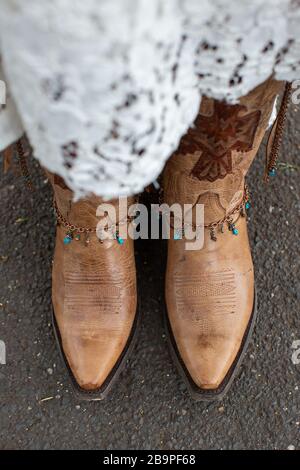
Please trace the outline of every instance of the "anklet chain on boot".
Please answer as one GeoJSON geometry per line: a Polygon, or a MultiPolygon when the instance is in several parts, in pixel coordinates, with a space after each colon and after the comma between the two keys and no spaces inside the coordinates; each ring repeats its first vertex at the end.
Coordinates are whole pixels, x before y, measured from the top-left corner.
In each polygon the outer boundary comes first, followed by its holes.
{"type": "MultiPolygon", "coordinates": [[[[83,234],[85,238],[85,243],[87,246],[90,242],[90,235],[98,233],[97,228],[83,227],[72,224],[62,215],[58,208],[55,198],[53,204],[55,214],[58,224],[62,226],[66,229],[66,235],[64,238],[63,243],[67,245],[73,241],[71,240],[80,241],[82,236],[83,234]]],[[[119,231],[119,226],[127,224],[136,218],[129,216],[112,225],[103,229],[106,232],[110,232],[115,240],[122,246],[125,240],[120,236],[119,231]]],[[[98,237],[100,243],[104,243],[103,239],[98,237]]]]}
{"type": "Polygon", "coordinates": [[[210,231],[210,236],[213,241],[217,241],[217,237],[216,234],[218,230],[222,233],[224,232],[224,225],[227,225],[229,231],[231,231],[233,235],[238,235],[238,229],[236,228],[236,224],[240,217],[246,217],[246,210],[250,209],[251,206],[248,186],[245,183],[244,189],[244,193],[243,198],[240,204],[236,206],[233,210],[222,219],[219,220],[219,221],[204,225],[204,227],[210,231]],[[238,217],[234,218],[235,214],[238,217]]]}
{"type": "MultiPolygon", "coordinates": [[[[241,202],[229,213],[221,219],[215,222],[207,224],[199,225],[192,223],[183,223],[180,229],[175,228],[171,223],[171,226],[174,230],[174,239],[177,240],[182,239],[184,236],[185,227],[189,226],[196,230],[201,227],[205,229],[208,229],[210,233],[210,237],[213,241],[217,241],[217,232],[224,233],[224,226],[228,225],[227,226],[229,231],[231,231],[233,235],[238,235],[238,229],[236,228],[236,224],[240,217],[246,217],[246,210],[250,209],[251,206],[248,186],[245,183],[244,190],[244,194],[241,202]]],[[[164,212],[161,213],[164,215],[164,212]]]]}

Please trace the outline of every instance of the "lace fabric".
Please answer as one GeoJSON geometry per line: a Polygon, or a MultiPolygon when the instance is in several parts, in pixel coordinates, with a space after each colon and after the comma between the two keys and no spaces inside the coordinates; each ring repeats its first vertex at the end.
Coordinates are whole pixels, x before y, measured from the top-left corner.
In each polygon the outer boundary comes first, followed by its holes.
{"type": "Polygon", "coordinates": [[[237,105],[241,97],[272,75],[278,79],[291,81],[300,77],[300,0],[255,0],[248,2],[237,0],[151,0],[84,0],[54,0],[50,2],[11,0],[0,0],[0,45],[3,72],[10,91],[6,108],[0,110],[0,150],[17,139],[23,131],[27,133],[36,156],[44,167],[62,177],[78,198],[91,193],[107,198],[137,193],[158,176],[168,158],[177,148],[181,138],[195,121],[203,95],[237,105]]]}

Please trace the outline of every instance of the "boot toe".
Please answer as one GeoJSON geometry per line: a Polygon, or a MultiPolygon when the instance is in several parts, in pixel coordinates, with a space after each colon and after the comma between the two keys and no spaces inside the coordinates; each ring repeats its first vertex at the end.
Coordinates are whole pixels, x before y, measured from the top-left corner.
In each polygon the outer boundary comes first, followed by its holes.
{"type": "MultiPolygon", "coordinates": [[[[113,340],[110,336],[108,341],[99,341],[99,338],[72,338],[63,343],[63,349],[70,369],[79,387],[86,390],[95,390],[101,388],[116,364],[120,355],[120,340],[117,339],[113,340]]],[[[107,334],[105,338],[109,338],[107,334]]]]}
{"type": "Polygon", "coordinates": [[[221,336],[215,336],[211,337],[201,336],[197,338],[195,347],[181,351],[181,355],[188,371],[193,381],[199,388],[207,390],[215,390],[221,385],[234,361],[238,351],[238,345],[229,338],[225,338],[221,336]]]}

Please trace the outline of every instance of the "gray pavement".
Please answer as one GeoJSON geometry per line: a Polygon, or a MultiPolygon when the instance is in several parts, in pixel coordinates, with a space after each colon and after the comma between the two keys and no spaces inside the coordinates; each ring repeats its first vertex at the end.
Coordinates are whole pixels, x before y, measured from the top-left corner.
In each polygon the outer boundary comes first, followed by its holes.
{"type": "MultiPolygon", "coordinates": [[[[162,323],[164,282],[165,244],[160,241],[145,241],[137,243],[136,250],[139,273],[139,289],[142,301],[143,324],[138,343],[126,368],[108,399],[104,402],[86,403],[77,401],[72,395],[68,380],[57,350],[50,323],[51,301],[51,260],[54,243],[54,222],[51,210],[51,191],[36,162],[32,166],[33,179],[39,191],[31,195],[25,189],[22,179],[11,175],[1,176],[0,191],[0,340],[5,341],[7,350],[7,365],[0,365],[0,449],[234,449],[273,449],[300,448],[300,366],[292,363],[292,342],[300,338],[299,231],[300,195],[299,172],[284,171],[267,187],[262,181],[264,159],[262,151],[253,166],[248,180],[252,194],[253,207],[249,226],[254,258],[259,299],[259,316],[252,341],[239,374],[227,397],[223,401],[209,404],[192,402],[170,359],[162,323]]],[[[300,108],[291,107],[281,160],[293,164],[299,164],[300,144],[300,108]]]]}

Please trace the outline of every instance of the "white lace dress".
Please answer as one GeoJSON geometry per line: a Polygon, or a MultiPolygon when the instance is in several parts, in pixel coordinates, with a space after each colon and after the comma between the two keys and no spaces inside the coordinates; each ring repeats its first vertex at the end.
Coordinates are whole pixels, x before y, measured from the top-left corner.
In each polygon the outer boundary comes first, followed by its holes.
{"type": "Polygon", "coordinates": [[[300,77],[300,0],[144,0],[0,0],[0,51],[2,58],[0,78],[7,86],[7,105],[0,107],[0,151],[26,131],[34,150],[34,154],[45,167],[63,177],[78,198],[90,192],[109,198],[113,196],[137,193],[158,176],[166,160],[177,147],[180,139],[195,120],[202,94],[234,102],[273,74],[279,79],[291,81],[300,77]]]}

